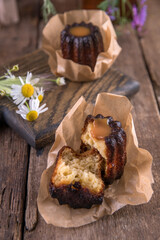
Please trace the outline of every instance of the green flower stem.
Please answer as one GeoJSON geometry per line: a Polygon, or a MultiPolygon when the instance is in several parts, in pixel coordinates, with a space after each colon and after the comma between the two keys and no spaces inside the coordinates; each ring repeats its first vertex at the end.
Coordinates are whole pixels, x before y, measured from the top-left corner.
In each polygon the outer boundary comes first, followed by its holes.
{"type": "Polygon", "coordinates": [[[44,79],[50,81],[55,82],[58,80],[56,79],[44,79]]]}
{"type": "Polygon", "coordinates": [[[25,102],[26,105],[30,112],[30,108],[27,102],[25,102]]]}
{"type": "Polygon", "coordinates": [[[126,11],[126,6],[125,8],[126,0],[122,0],[122,17],[125,17],[126,11]]]}
{"type": "Polygon", "coordinates": [[[50,15],[54,15],[53,16],[56,14],[56,10],[53,4],[50,0],[44,0],[43,3],[42,9],[43,17],[44,21],[47,22],[50,15]]]}
{"type": "Polygon", "coordinates": [[[6,77],[6,75],[4,75],[0,77],[0,79],[2,79],[6,77]]]}

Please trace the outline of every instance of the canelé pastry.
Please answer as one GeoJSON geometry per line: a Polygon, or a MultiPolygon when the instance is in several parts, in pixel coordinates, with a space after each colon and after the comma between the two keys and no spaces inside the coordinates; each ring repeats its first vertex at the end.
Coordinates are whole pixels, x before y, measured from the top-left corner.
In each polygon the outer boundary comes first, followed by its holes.
{"type": "Polygon", "coordinates": [[[63,31],[61,33],[61,47],[63,58],[68,59],[70,59],[75,62],[83,65],[87,65],[91,67],[91,68],[93,72],[96,63],[97,57],[99,53],[104,51],[103,42],[101,34],[99,28],[91,23],[88,23],[82,22],[80,23],[75,23],[71,25],[67,25],[63,31]]]}
{"type": "Polygon", "coordinates": [[[103,173],[104,171],[103,177],[106,184],[111,184],[114,180],[119,178],[122,176],[124,168],[126,161],[126,134],[122,127],[120,122],[118,121],[114,121],[112,117],[104,117],[100,114],[99,114],[95,117],[91,116],[93,115],[88,115],[88,116],[85,121],[84,126],[82,130],[81,141],[82,141],[81,148],[81,152],[83,152],[89,149],[97,149],[102,157],[103,157],[103,173]]]}
{"type": "Polygon", "coordinates": [[[59,151],[57,158],[56,163],[51,180],[50,187],[49,186],[50,193],[53,198],[57,198],[60,204],[67,204],[73,208],[90,208],[94,204],[101,204],[103,200],[104,190],[104,184],[101,178],[101,170],[102,158],[96,149],[92,149],[84,153],[80,154],[75,153],[73,149],[69,147],[65,146],[59,151]]]}

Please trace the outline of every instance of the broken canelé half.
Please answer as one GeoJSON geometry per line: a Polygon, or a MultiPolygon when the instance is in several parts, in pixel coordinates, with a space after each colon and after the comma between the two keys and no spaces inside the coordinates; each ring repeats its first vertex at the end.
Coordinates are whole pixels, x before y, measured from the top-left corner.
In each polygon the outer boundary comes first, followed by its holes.
{"type": "Polygon", "coordinates": [[[122,176],[126,162],[126,134],[122,127],[120,122],[118,121],[114,121],[112,117],[108,116],[109,117],[104,117],[103,115],[99,114],[95,117],[91,116],[93,115],[88,115],[88,116],[85,121],[84,126],[82,130],[81,141],[82,141],[81,148],[81,152],[85,152],[86,150],[93,149],[97,149],[103,159],[103,167],[102,169],[103,173],[103,177],[105,184],[112,184],[115,179],[119,179],[122,176]]]}
{"type": "Polygon", "coordinates": [[[104,184],[101,178],[101,172],[102,158],[96,149],[92,149],[81,154],[75,153],[73,149],[69,147],[65,146],[59,151],[58,154],[49,189],[52,198],[57,198],[60,204],[67,204],[73,208],[90,208],[94,204],[101,204],[103,200],[104,190],[104,184]]]}

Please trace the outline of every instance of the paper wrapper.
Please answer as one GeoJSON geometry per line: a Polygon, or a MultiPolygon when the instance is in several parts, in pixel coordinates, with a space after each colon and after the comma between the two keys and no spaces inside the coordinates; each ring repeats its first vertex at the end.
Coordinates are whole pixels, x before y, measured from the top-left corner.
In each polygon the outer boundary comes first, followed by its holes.
{"type": "Polygon", "coordinates": [[[82,96],[65,117],[57,129],[55,141],[49,153],[47,168],[43,173],[41,179],[38,197],[38,208],[40,213],[47,223],[62,227],[78,227],[95,221],[103,216],[112,214],[119,209],[128,204],[132,205],[136,205],[148,202],[150,199],[153,193],[151,185],[153,183],[153,179],[151,169],[152,161],[152,157],[149,152],[143,149],[139,148],[131,113],[130,113],[132,106],[128,99],[125,97],[106,93],[102,93],[97,96],[95,106],[87,103],[82,96]],[[105,191],[103,202],[101,205],[95,205],[90,209],[73,209],[66,205],[59,205],[57,199],[50,198],[49,189],[49,184],[53,171],[55,159],[58,152],[62,146],[67,145],[71,147],[76,151],[78,151],[80,147],[80,138],[81,132],[85,119],[88,114],[96,115],[101,114],[105,116],[112,116],[116,120],[121,122],[127,136],[127,144],[126,148],[127,152],[127,160],[122,177],[107,188],[105,191]]]}
{"type": "Polygon", "coordinates": [[[63,14],[58,14],[51,18],[47,25],[45,27],[43,31],[43,39],[42,46],[43,48],[49,56],[49,65],[52,73],[59,76],[63,76],[73,81],[83,82],[84,81],[90,81],[102,77],[103,75],[109,68],[113,63],[119,54],[121,50],[117,42],[115,32],[109,17],[104,11],[96,10],[73,10],[75,11],[70,11],[63,14]],[[81,65],[76,63],[71,60],[65,59],[62,57],[62,53],[60,47],[60,34],[67,24],[71,24],[75,22],[79,23],[82,21],[89,23],[90,22],[98,26],[101,32],[103,40],[104,46],[104,51],[98,55],[97,61],[93,73],[89,66],[85,65],[81,65]]]}

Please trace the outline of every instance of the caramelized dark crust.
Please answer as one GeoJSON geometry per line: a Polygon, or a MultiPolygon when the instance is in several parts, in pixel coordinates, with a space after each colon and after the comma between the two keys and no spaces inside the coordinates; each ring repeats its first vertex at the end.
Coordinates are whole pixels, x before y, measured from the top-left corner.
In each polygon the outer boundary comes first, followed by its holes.
{"type": "Polygon", "coordinates": [[[104,190],[104,186],[103,182],[101,178],[101,169],[102,159],[100,155],[96,149],[93,149],[89,151],[82,154],[78,154],[74,152],[74,150],[69,147],[64,146],[58,153],[52,177],[49,187],[49,191],[51,195],[52,198],[57,198],[59,202],[59,204],[68,204],[70,207],[75,208],[91,208],[92,205],[97,204],[101,204],[103,200],[104,190]],[[60,168],[61,161],[63,152],[67,150],[68,149],[75,157],[80,158],[78,157],[84,158],[88,156],[92,156],[93,158],[98,155],[99,161],[97,167],[95,171],[95,174],[99,179],[101,186],[99,191],[93,191],[93,189],[89,189],[89,187],[82,187],[80,181],[74,181],[69,184],[64,182],[63,179],[60,183],[56,184],[56,181],[54,181],[55,177],[57,174],[58,168],[60,168]]]}
{"type": "Polygon", "coordinates": [[[53,183],[50,183],[49,190],[52,198],[57,198],[59,202],[60,205],[64,204],[68,204],[71,207],[75,209],[78,208],[87,208],[87,209],[91,208],[92,205],[97,204],[97,205],[102,203],[104,194],[102,193],[96,195],[90,192],[89,189],[85,188],[82,188],[80,183],[79,182],[75,182],[74,184],[67,185],[63,185],[59,187],[55,187],[53,183]]]}
{"type": "Polygon", "coordinates": [[[91,67],[91,68],[93,72],[96,63],[97,57],[99,53],[104,51],[103,42],[101,34],[99,28],[91,23],[86,24],[85,22],[80,22],[82,23],[75,23],[71,25],[67,25],[63,31],[61,33],[61,47],[63,58],[68,59],[70,59],[75,62],[83,65],[87,65],[91,67]],[[79,26],[86,27],[90,29],[90,34],[86,36],[75,36],[70,33],[70,29],[79,26]]]}
{"type": "MultiPolygon", "coordinates": [[[[108,116],[109,117],[104,117],[103,115],[99,114],[95,117],[91,115],[88,116],[85,121],[84,126],[82,130],[82,136],[87,130],[88,124],[93,122],[96,118],[106,119],[111,129],[111,133],[110,135],[105,137],[104,140],[106,147],[105,158],[103,155],[104,161],[104,171],[103,169],[104,174],[104,178],[105,184],[112,184],[115,179],[119,179],[122,176],[126,162],[126,134],[122,127],[120,122],[118,121],[114,121],[112,117],[108,116]]],[[[82,152],[91,148],[93,147],[87,144],[82,141],[81,148],[81,152],[82,152]]],[[[99,151],[100,153],[100,149],[96,148],[99,151]]]]}

